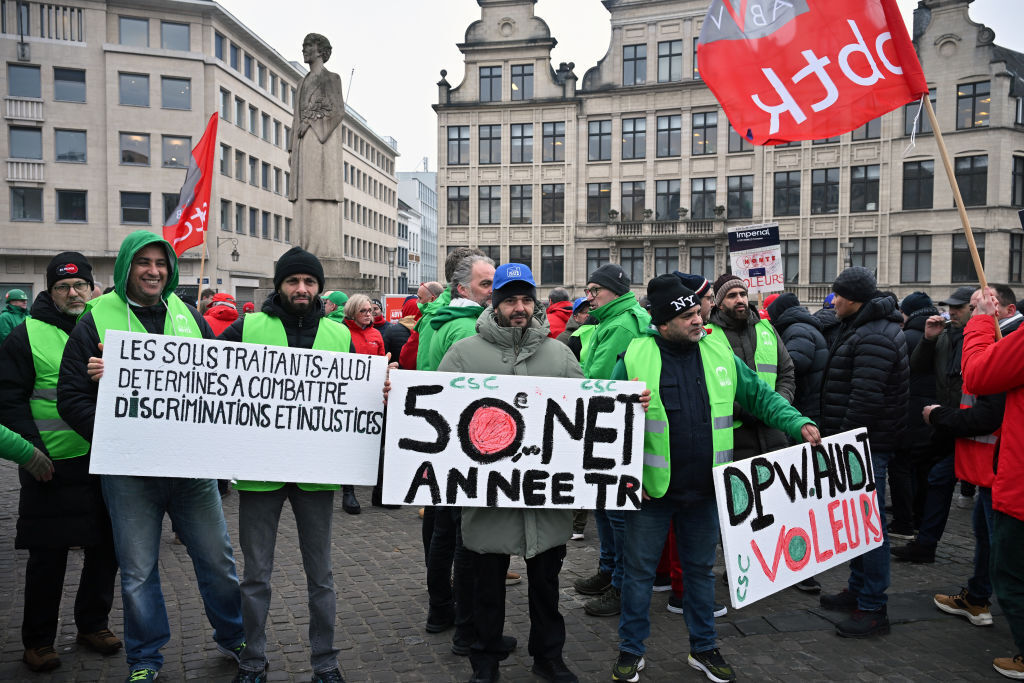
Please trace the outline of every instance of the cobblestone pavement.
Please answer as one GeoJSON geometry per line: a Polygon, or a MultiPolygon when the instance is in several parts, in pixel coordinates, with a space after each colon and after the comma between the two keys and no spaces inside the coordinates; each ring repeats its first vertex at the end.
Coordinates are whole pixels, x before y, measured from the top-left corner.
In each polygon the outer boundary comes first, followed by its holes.
{"type": "MultiPolygon", "coordinates": [[[[969,511],[954,507],[934,565],[893,564],[889,611],[893,625],[891,635],[863,640],[838,639],[830,622],[835,616],[818,608],[817,598],[789,589],[718,620],[721,650],[743,681],[895,681],[1004,680],[990,665],[994,657],[1015,654],[1007,626],[995,608],[995,626],[983,628],[937,611],[930,598],[936,592],[957,592],[971,572],[973,545],[969,511]]],[[[370,507],[370,489],[356,488],[364,513],[353,517],[342,512],[338,495],[334,523],[334,570],[338,596],[337,635],[341,667],[347,682],[466,681],[470,676],[469,662],[449,652],[451,632],[433,635],[425,633],[426,598],[420,524],[415,508],[388,510],[370,507]]],[[[81,565],[81,552],[71,552],[57,644],[63,665],[51,674],[31,674],[21,662],[20,624],[26,552],[13,550],[18,490],[14,467],[4,461],[0,473],[0,681],[120,681],[127,675],[123,654],[105,658],[76,646],[72,607],[81,565]]],[[[166,660],[159,680],[231,681],[235,665],[216,652],[185,547],[176,544],[166,522],[159,567],[171,624],[172,639],[163,649],[166,660]]],[[[291,514],[286,505],[280,528],[268,631],[271,681],[309,681],[306,590],[291,514]]],[[[617,652],[617,619],[585,616],[582,597],[572,591],[572,581],[596,569],[597,533],[591,520],[583,542],[571,542],[561,579],[567,634],[565,660],[583,681],[608,681],[617,652]]],[[[703,675],[686,666],[687,638],[683,617],[665,611],[668,593],[656,593],[652,601],[652,629],[642,681],[703,681],[703,675]]],[[[534,681],[526,646],[529,624],[525,581],[507,590],[506,633],[518,637],[520,646],[502,666],[502,680],[512,683],[534,681]]],[[[826,591],[833,592],[845,586],[845,565],[819,576],[826,591]]],[[[232,539],[237,538],[237,494],[223,499],[232,539]]],[[[115,634],[123,632],[119,586],[110,624],[115,634]]],[[[513,558],[512,569],[526,573],[522,558],[513,558]]],[[[718,582],[719,602],[727,602],[724,585],[718,582]]]]}

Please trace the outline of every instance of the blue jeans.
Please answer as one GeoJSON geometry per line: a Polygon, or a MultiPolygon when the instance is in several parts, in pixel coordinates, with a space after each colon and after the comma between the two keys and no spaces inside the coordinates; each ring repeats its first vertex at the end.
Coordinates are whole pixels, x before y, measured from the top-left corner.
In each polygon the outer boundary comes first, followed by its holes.
{"type": "Polygon", "coordinates": [[[612,510],[595,510],[594,514],[599,536],[600,548],[599,571],[605,573],[612,574],[612,586],[621,589],[623,577],[623,536],[625,532],[624,512],[612,510]]]}
{"type": "Polygon", "coordinates": [[[236,648],[244,639],[238,578],[216,480],[102,475],[101,482],[103,495],[111,518],[116,554],[120,565],[124,616],[124,645],[130,670],[149,668],[159,670],[164,662],[159,649],[170,640],[170,632],[158,569],[160,539],[164,514],[168,514],[192,560],[207,616],[214,629],[214,640],[224,648],[236,648]]]}
{"type": "Polygon", "coordinates": [[[931,467],[927,476],[927,487],[921,524],[917,537],[917,542],[922,545],[932,547],[936,546],[942,535],[947,522],[956,482],[954,467],[954,455],[951,454],[931,467]]]}
{"type": "Polygon", "coordinates": [[[670,527],[674,523],[678,554],[682,569],[684,586],[683,605],[691,652],[702,652],[716,648],[717,635],[714,623],[714,599],[715,583],[713,571],[719,536],[719,529],[716,502],[712,499],[689,504],[675,504],[660,500],[645,501],[641,510],[625,512],[625,530],[623,560],[624,570],[619,628],[620,650],[637,655],[645,654],[644,640],[650,635],[650,603],[656,570],[670,527]]]}
{"type": "Polygon", "coordinates": [[[968,597],[975,604],[987,602],[993,593],[990,575],[990,552],[993,517],[991,488],[979,487],[973,513],[973,529],[975,538],[974,573],[967,583],[968,597]]]}
{"type": "Polygon", "coordinates": [[[864,611],[875,611],[884,608],[887,603],[886,591],[890,584],[890,548],[884,513],[887,467],[889,459],[893,456],[891,452],[871,451],[872,461],[878,501],[878,507],[881,517],[882,545],[853,559],[850,564],[851,571],[848,583],[849,590],[857,598],[858,608],[864,611]]]}

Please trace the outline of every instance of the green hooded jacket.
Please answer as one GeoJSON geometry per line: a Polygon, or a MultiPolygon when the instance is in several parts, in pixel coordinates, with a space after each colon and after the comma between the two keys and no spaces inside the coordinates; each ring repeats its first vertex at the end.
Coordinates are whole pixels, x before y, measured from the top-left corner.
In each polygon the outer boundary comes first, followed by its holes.
{"type": "MultiPolygon", "coordinates": [[[[422,315],[415,328],[418,335],[417,362],[417,370],[423,370],[428,369],[430,346],[434,330],[430,322],[439,310],[449,305],[451,301],[451,290],[446,288],[435,300],[421,307],[422,315]]],[[[436,364],[431,369],[436,368],[436,364]]]]}
{"type": "Polygon", "coordinates": [[[33,444],[26,440],[18,434],[4,426],[0,425],[0,458],[8,460],[20,465],[27,463],[30,459],[34,452],[34,448],[33,444]]]}
{"type": "Polygon", "coordinates": [[[30,317],[28,308],[22,308],[11,304],[7,304],[5,309],[0,314],[0,343],[10,334],[13,329],[30,317]]]}
{"type": "Polygon", "coordinates": [[[597,308],[591,309],[590,314],[599,321],[596,331],[593,332],[589,347],[589,352],[584,360],[583,371],[588,379],[610,379],[618,356],[625,351],[631,341],[642,334],[650,326],[650,315],[640,306],[633,292],[627,292],[612,301],[597,308]]]}
{"type": "Polygon", "coordinates": [[[477,319],[484,310],[484,306],[472,305],[449,305],[437,311],[430,323],[433,332],[425,365],[421,366],[418,361],[417,370],[436,370],[444,356],[454,343],[468,337],[475,335],[477,319]]]}

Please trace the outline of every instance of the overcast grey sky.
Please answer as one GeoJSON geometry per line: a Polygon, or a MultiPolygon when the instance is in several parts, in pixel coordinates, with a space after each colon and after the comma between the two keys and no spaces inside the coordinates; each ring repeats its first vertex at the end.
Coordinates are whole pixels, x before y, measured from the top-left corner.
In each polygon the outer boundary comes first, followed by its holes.
{"type": "MultiPolygon", "coordinates": [[[[301,62],[301,43],[305,34],[315,31],[328,36],[334,49],[329,68],[341,75],[347,103],[359,111],[379,134],[393,136],[398,142],[398,171],[410,171],[422,167],[422,157],[429,157],[429,170],[437,170],[436,116],[430,106],[436,102],[440,69],[448,69],[448,80],[454,87],[463,80],[463,60],[455,44],[463,40],[467,26],[481,16],[477,0],[372,0],[368,2],[344,0],[327,3],[317,0],[217,0],[224,7],[288,59],[301,62]]],[[[610,35],[609,14],[599,0],[538,0],[535,13],[546,21],[558,43],[551,56],[554,63],[574,61],[579,78],[606,53],[610,35]]],[[[976,0],[971,7],[972,19],[995,30],[997,44],[1024,52],[1024,0],[976,0]]],[[[916,0],[897,0],[909,24],[916,0]]]]}

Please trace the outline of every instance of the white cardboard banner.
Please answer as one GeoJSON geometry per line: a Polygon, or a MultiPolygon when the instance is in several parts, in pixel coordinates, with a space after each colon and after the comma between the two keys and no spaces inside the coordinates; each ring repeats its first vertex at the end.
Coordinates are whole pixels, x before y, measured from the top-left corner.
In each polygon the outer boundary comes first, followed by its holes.
{"type": "Polygon", "coordinates": [[[644,413],[638,402],[645,383],[637,382],[397,370],[392,372],[383,473],[383,502],[392,504],[635,510],[640,506],[643,457],[644,413]]]}
{"type": "Polygon", "coordinates": [[[732,607],[740,608],[882,545],[884,518],[879,509],[867,431],[863,428],[824,438],[820,447],[801,444],[746,460],[715,467],[713,472],[732,607]]]}
{"type": "Polygon", "coordinates": [[[376,482],[383,418],[382,390],[387,370],[384,357],[113,331],[107,333],[104,348],[104,376],[100,382],[90,466],[91,473],[128,475],[367,485],[376,482]]]}
{"type": "Polygon", "coordinates": [[[730,261],[732,272],[744,281],[750,294],[784,291],[785,284],[778,223],[761,224],[730,228],[728,232],[730,261]]]}

